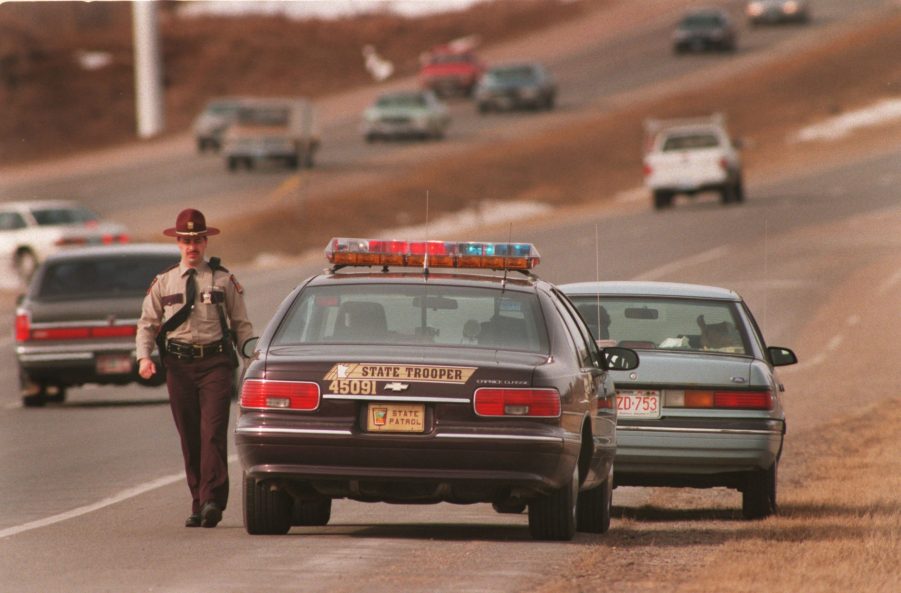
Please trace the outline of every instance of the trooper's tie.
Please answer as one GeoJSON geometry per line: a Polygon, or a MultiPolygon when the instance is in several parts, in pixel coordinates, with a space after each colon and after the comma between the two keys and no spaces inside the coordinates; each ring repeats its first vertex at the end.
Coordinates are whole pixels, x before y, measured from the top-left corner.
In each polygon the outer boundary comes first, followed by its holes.
{"type": "Polygon", "coordinates": [[[170,331],[179,326],[185,321],[190,314],[194,304],[196,296],[196,270],[190,267],[187,272],[185,295],[185,303],[167,322],[165,326],[166,331],[170,331]]]}

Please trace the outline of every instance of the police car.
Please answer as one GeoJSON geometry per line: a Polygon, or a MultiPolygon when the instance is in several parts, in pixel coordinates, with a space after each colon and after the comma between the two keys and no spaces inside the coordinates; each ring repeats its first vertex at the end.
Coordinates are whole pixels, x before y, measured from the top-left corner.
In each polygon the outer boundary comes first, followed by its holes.
{"type": "Polygon", "coordinates": [[[578,531],[601,533],[609,527],[615,435],[615,393],[607,368],[627,370],[638,365],[637,353],[625,348],[599,348],[567,296],[531,272],[541,258],[532,244],[378,240],[334,238],[325,249],[330,269],[303,282],[285,299],[257,343],[242,385],[235,441],[244,472],[244,523],[250,534],[286,534],[293,525],[325,525],[330,519],[332,499],[345,498],[363,502],[492,504],[498,512],[528,512],[530,533],[536,539],[569,540],[578,531]]]}

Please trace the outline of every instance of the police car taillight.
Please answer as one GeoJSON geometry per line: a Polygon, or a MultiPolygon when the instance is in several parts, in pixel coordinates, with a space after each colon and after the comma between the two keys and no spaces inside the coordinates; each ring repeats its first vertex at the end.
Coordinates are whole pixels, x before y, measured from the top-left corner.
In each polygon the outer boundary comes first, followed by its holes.
{"type": "Polygon", "coordinates": [[[320,397],[319,384],[312,382],[278,381],[254,379],[248,379],[243,383],[240,401],[241,407],[247,409],[279,409],[301,411],[313,411],[319,407],[320,397]]]}
{"type": "Polygon", "coordinates": [[[473,403],[474,411],[479,416],[497,417],[502,416],[510,417],[553,418],[559,417],[561,413],[561,406],[559,392],[554,388],[518,389],[496,388],[479,388],[474,392],[473,403]]]}
{"type": "Polygon", "coordinates": [[[540,255],[534,245],[527,243],[501,243],[434,241],[375,240],[355,238],[333,238],[324,251],[329,262],[337,266],[390,266],[464,268],[530,270],[540,262],[540,255]]]}

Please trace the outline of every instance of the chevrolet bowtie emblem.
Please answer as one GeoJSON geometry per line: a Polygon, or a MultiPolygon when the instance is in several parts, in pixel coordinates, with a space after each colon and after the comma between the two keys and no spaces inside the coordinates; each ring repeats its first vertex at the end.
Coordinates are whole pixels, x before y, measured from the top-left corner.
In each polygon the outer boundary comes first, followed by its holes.
{"type": "Polygon", "coordinates": [[[409,384],[406,384],[398,382],[392,382],[385,385],[385,389],[388,390],[398,392],[403,391],[409,388],[409,384]]]}

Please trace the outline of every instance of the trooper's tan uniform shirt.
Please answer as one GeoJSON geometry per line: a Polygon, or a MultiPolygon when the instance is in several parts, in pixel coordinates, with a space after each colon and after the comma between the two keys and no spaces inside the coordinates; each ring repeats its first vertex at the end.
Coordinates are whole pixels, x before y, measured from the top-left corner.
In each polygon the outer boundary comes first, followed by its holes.
{"type": "MultiPolygon", "coordinates": [[[[233,275],[220,268],[215,274],[205,260],[196,269],[196,285],[197,291],[194,308],[185,322],[167,334],[167,339],[185,343],[206,345],[222,339],[221,325],[217,309],[224,301],[226,318],[237,337],[237,350],[252,336],[253,329],[247,315],[242,288],[233,275]]],[[[149,358],[155,346],[156,336],[162,324],[184,305],[188,265],[180,264],[156,276],[143,301],[141,317],[137,325],[136,348],[136,359],[149,358]]]]}

